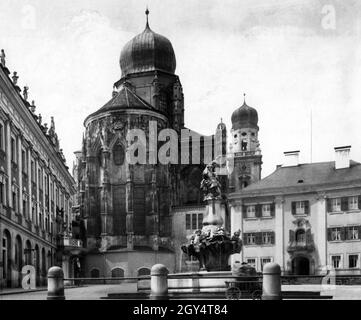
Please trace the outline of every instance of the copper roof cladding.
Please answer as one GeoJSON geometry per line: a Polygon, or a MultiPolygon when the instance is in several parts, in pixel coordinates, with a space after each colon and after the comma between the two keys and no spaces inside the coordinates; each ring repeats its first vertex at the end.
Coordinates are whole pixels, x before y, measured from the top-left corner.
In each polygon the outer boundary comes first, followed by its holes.
{"type": "Polygon", "coordinates": [[[152,31],[147,23],[145,30],[140,34],[136,36],[123,47],[120,57],[120,65],[123,77],[129,74],[157,70],[169,73],[174,74],[176,67],[176,60],[173,48],[171,43],[167,38],[152,31]]]}
{"type": "Polygon", "coordinates": [[[258,115],[257,110],[249,106],[248,106],[245,101],[242,106],[237,109],[233,112],[231,117],[232,125],[232,129],[235,130],[243,128],[257,128],[258,130],[258,115]]]}
{"type": "Polygon", "coordinates": [[[346,184],[350,186],[353,181],[361,185],[361,163],[351,160],[349,168],[335,169],[335,161],[317,163],[301,164],[297,166],[289,167],[278,167],[273,173],[259,181],[250,185],[242,190],[242,194],[247,195],[255,192],[262,193],[271,191],[285,193],[299,189],[304,190],[305,188],[309,190],[321,185],[326,186],[328,185],[333,186],[346,184]]]}

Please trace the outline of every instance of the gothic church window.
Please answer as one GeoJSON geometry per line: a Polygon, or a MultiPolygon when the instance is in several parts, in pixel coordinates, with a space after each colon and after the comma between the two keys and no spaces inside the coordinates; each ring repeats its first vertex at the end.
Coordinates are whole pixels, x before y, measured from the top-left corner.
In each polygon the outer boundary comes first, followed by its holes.
{"type": "Polygon", "coordinates": [[[121,144],[116,144],[113,149],[113,160],[115,165],[119,166],[123,164],[124,162],[125,155],[124,150],[121,144]]]}

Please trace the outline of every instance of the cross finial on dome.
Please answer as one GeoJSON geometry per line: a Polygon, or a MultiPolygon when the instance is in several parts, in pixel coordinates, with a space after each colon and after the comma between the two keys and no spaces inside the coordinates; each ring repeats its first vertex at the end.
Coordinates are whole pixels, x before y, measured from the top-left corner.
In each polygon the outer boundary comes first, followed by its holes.
{"type": "Polygon", "coordinates": [[[145,13],[146,15],[146,28],[149,28],[149,24],[148,20],[149,10],[147,5],[145,13]]]}
{"type": "Polygon", "coordinates": [[[244,105],[246,103],[245,99],[246,93],[243,93],[244,99],[244,105]]]}

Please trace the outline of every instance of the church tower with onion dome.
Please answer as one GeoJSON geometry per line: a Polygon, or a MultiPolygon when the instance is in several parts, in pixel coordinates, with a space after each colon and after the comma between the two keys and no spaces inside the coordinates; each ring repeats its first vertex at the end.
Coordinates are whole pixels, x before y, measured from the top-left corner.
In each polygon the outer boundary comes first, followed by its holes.
{"type": "Polygon", "coordinates": [[[156,33],[150,28],[148,19],[149,11],[147,8],[146,13],[147,20],[145,30],[126,43],[121,52],[120,58],[121,78],[114,86],[115,92],[117,92],[126,86],[147,103],[156,111],[165,116],[169,122],[170,127],[178,131],[184,127],[184,117],[183,92],[181,83],[178,76],[175,74],[176,64],[176,59],[172,44],[166,37],[156,33]]]}
{"type": "Polygon", "coordinates": [[[229,192],[234,192],[239,191],[251,184],[261,179],[262,156],[258,136],[259,129],[258,124],[258,114],[256,110],[246,104],[245,97],[244,93],[244,104],[233,112],[231,118],[232,125],[231,134],[231,143],[230,147],[231,155],[233,158],[234,168],[229,181],[229,192]]]}
{"type": "MultiPolygon", "coordinates": [[[[177,270],[180,247],[174,240],[174,208],[183,208],[179,214],[184,218],[187,210],[202,212],[203,208],[200,186],[204,164],[201,157],[200,163],[174,164],[161,164],[158,159],[150,162],[150,135],[155,136],[154,148],[157,156],[159,150],[167,141],[158,141],[158,134],[163,129],[174,129],[181,138],[181,129],[188,129],[184,125],[184,99],[182,85],[179,78],[175,73],[176,59],[172,44],[167,38],[154,32],[149,25],[147,8],[145,29],[124,45],[120,55],[121,78],[114,84],[110,100],[102,107],[88,116],[84,122],[85,131],[81,151],[77,152],[76,168],[80,213],[86,229],[82,238],[87,250],[83,264],[84,276],[136,276],[146,274],[155,263],[163,263],[172,271],[177,270]],[[130,164],[126,156],[130,143],[127,139],[127,134],[133,129],[143,132],[146,140],[146,163],[130,164]],[[151,131],[150,123],[157,124],[153,128],[156,132],[151,131]],[[191,205],[192,209],[183,209],[191,205]]],[[[214,136],[206,137],[196,133],[202,139],[199,147],[201,155],[206,142],[213,145],[214,136]]],[[[224,136],[227,132],[223,123],[220,128],[224,136]]],[[[181,152],[180,148],[181,140],[177,146],[179,158],[181,152]]]]}

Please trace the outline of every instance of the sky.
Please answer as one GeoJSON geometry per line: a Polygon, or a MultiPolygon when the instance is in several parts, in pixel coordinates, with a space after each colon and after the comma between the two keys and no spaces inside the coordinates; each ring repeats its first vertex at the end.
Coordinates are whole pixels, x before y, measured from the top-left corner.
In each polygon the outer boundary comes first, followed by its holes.
{"type": "Polygon", "coordinates": [[[19,72],[19,86],[29,85],[29,100],[35,100],[37,112],[42,114],[44,121],[50,123],[50,117],[54,115],[56,128],[68,165],[72,167],[75,151],[80,150],[85,117],[103,106],[111,97],[113,83],[120,79],[119,54],[125,43],[145,28],[145,9],[148,4],[150,12],[149,19],[152,30],[165,36],[172,42],[177,61],[176,73],[182,82],[185,101],[185,123],[187,127],[206,135],[213,134],[221,118],[230,131],[232,112],[243,104],[243,93],[246,93],[246,103],[257,109],[259,120],[259,137],[263,158],[263,177],[274,171],[277,165],[283,163],[283,151],[300,150],[300,162],[334,161],[334,146],[352,145],[351,158],[361,162],[360,120],[361,116],[361,39],[361,2],[356,0],[198,0],[57,0],[0,0],[0,48],[5,49],[8,69],[19,72]]]}

